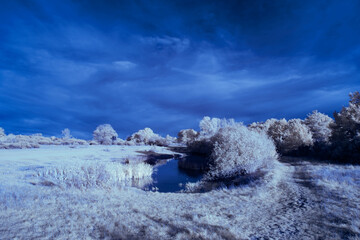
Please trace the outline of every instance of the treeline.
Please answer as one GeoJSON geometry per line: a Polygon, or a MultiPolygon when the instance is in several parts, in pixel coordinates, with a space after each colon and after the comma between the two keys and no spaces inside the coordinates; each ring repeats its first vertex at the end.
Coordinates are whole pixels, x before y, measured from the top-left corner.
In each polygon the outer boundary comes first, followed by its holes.
{"type": "MultiPolygon", "coordinates": [[[[334,119],[326,115],[315,110],[304,119],[269,119],[264,122],[255,122],[247,126],[250,131],[254,131],[266,134],[274,142],[277,152],[282,155],[301,156],[307,156],[353,163],[360,163],[360,92],[350,93],[350,100],[348,106],[342,108],[340,112],[333,112],[334,119]]],[[[231,126],[235,127],[238,123],[232,120],[205,117],[200,123],[200,133],[192,129],[181,130],[178,135],[178,141],[186,144],[192,153],[211,157],[212,150],[217,143],[213,136],[222,129],[231,126]]]]}
{"type": "MultiPolygon", "coordinates": [[[[163,137],[153,132],[150,128],[146,128],[131,135],[125,140],[119,138],[115,130],[108,124],[99,125],[93,133],[93,139],[88,141],[71,137],[70,129],[64,129],[61,137],[45,137],[40,134],[29,135],[6,135],[4,130],[0,127],[0,148],[35,148],[41,145],[151,145],[165,146],[180,145],[186,146],[189,152],[207,157],[211,163],[220,162],[228,166],[239,164],[238,159],[243,159],[242,165],[249,164],[243,170],[251,171],[255,168],[249,165],[253,164],[260,166],[258,162],[265,162],[265,158],[275,158],[271,143],[274,145],[277,153],[283,155],[309,156],[327,159],[333,159],[345,162],[360,163],[360,92],[350,93],[349,105],[342,108],[340,112],[334,112],[333,118],[315,110],[304,119],[269,119],[264,122],[256,122],[246,126],[233,120],[204,117],[200,122],[200,132],[190,129],[181,130],[176,138],[169,136],[163,137]]],[[[229,167],[228,172],[231,172],[229,167]]]]}

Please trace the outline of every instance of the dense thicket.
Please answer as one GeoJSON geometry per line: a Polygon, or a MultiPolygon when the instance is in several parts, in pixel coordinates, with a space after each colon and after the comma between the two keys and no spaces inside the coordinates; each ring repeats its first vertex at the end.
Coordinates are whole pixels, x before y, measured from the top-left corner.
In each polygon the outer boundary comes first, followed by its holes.
{"type": "Polygon", "coordinates": [[[348,107],[343,107],[340,112],[334,112],[334,116],[335,122],[331,124],[332,134],[330,138],[331,146],[330,150],[332,158],[353,162],[360,163],[360,96],[359,92],[355,92],[350,94],[350,99],[348,107]]]}
{"type": "Polygon", "coordinates": [[[211,179],[228,178],[247,173],[252,173],[262,168],[270,166],[278,157],[274,143],[271,138],[269,138],[265,132],[260,131],[256,131],[232,120],[204,117],[200,122],[200,132],[195,134],[194,130],[183,131],[179,133],[180,136],[189,134],[190,136],[186,142],[188,149],[191,154],[202,155],[207,162],[209,170],[206,176],[211,179]]]}

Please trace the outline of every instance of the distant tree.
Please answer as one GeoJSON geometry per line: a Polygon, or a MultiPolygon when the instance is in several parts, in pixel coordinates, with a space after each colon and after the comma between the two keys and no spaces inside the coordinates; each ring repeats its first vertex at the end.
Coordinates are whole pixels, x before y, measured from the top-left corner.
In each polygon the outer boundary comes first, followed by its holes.
{"type": "Polygon", "coordinates": [[[331,125],[332,131],[331,141],[332,147],[333,152],[332,153],[334,158],[353,161],[360,162],[360,95],[358,91],[354,93],[350,93],[350,99],[348,107],[343,107],[339,113],[335,112],[334,115],[335,123],[331,125]]]}
{"type": "Polygon", "coordinates": [[[177,140],[179,143],[183,143],[186,144],[190,142],[195,141],[196,138],[199,134],[195,130],[191,129],[186,129],[179,131],[177,140]]]}
{"type": "Polygon", "coordinates": [[[328,116],[315,110],[310,114],[308,115],[304,122],[309,128],[312,133],[313,138],[314,142],[319,143],[329,143],[329,139],[332,131],[330,125],[334,123],[334,120],[328,116]]]}
{"type": "Polygon", "coordinates": [[[177,138],[175,137],[169,136],[171,135],[166,135],[165,140],[166,138],[167,145],[169,145],[177,142],[177,138]]]}
{"type": "Polygon", "coordinates": [[[288,154],[296,151],[305,147],[309,147],[313,145],[312,135],[309,128],[303,123],[301,119],[292,119],[288,121],[284,119],[272,121],[270,126],[267,132],[269,136],[273,139],[279,152],[284,154],[288,154]]]}
{"type": "Polygon", "coordinates": [[[72,137],[71,134],[70,130],[68,128],[64,128],[66,129],[62,130],[62,138],[65,139],[70,139],[72,137]]]}
{"type": "Polygon", "coordinates": [[[263,132],[267,133],[269,129],[275,122],[279,121],[278,119],[272,118],[270,119],[268,119],[264,122],[255,122],[249,125],[249,129],[254,130],[259,132],[263,132]]]}
{"type": "Polygon", "coordinates": [[[0,127],[0,137],[2,137],[6,135],[4,129],[0,127]]]}
{"type": "Polygon", "coordinates": [[[211,118],[206,116],[199,122],[200,131],[199,133],[190,131],[186,130],[182,133],[189,135],[187,140],[192,139],[187,142],[188,149],[192,154],[201,155],[205,157],[209,157],[212,151],[213,147],[213,143],[211,139],[220,129],[226,127],[233,126],[237,123],[232,119],[227,119],[211,118]],[[192,136],[196,133],[195,137],[192,136]]]}
{"type": "Polygon", "coordinates": [[[351,93],[349,94],[350,98],[350,103],[355,105],[358,106],[360,105],[360,95],[359,91],[355,91],[357,92],[351,93]]]}
{"type": "Polygon", "coordinates": [[[114,130],[110,124],[104,124],[98,126],[93,133],[94,140],[103,145],[111,145],[117,139],[118,135],[115,130],[114,130]]]}
{"type": "Polygon", "coordinates": [[[227,119],[211,118],[207,116],[205,116],[200,122],[199,124],[200,128],[200,136],[205,137],[207,137],[215,135],[219,129],[227,126],[231,126],[235,124],[235,123],[234,119],[227,119]]]}
{"type": "Polygon", "coordinates": [[[164,138],[157,134],[153,132],[154,131],[150,128],[146,128],[144,129],[139,131],[133,134],[129,137],[128,136],[127,141],[133,142],[137,144],[154,145],[163,146],[167,146],[175,141],[175,138],[168,136],[165,138],[164,138]]]}

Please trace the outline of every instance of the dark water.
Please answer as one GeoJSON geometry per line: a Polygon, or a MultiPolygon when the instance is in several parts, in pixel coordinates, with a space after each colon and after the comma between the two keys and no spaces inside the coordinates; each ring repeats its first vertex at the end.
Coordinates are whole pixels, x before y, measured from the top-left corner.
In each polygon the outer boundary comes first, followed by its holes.
{"type": "Polygon", "coordinates": [[[156,167],[153,176],[152,175],[153,180],[152,184],[146,186],[144,190],[151,190],[155,188],[160,192],[177,192],[184,189],[187,182],[196,182],[200,180],[203,174],[199,171],[189,170],[183,170],[178,167],[178,160],[172,159],[163,164],[156,167]]]}

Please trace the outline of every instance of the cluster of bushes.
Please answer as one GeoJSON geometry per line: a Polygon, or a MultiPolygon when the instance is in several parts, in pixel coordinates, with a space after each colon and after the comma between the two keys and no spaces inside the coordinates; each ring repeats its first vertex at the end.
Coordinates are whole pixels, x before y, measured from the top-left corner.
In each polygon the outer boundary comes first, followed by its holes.
{"type": "Polygon", "coordinates": [[[152,129],[148,128],[146,128],[138,131],[127,138],[127,141],[133,142],[137,144],[153,145],[162,146],[168,146],[175,142],[177,138],[174,138],[168,135],[164,138],[159,135],[154,133],[152,129]]]}
{"type": "Polygon", "coordinates": [[[153,132],[153,130],[149,128],[146,128],[135,133],[134,133],[125,140],[118,138],[118,135],[111,125],[107,124],[103,124],[98,126],[93,133],[94,140],[90,142],[90,144],[113,145],[127,145],[131,146],[136,145],[147,145],[168,146],[173,144],[176,142],[176,138],[174,138],[168,135],[165,138],[153,132]]]}
{"type": "Polygon", "coordinates": [[[285,155],[297,155],[318,157],[356,163],[360,163],[360,93],[356,92],[350,95],[349,107],[343,107],[341,111],[334,113],[334,119],[322,113],[315,111],[308,115],[306,119],[269,119],[264,122],[255,122],[246,127],[232,120],[204,117],[200,124],[200,133],[192,129],[181,130],[178,134],[177,142],[187,145],[187,150],[193,154],[201,155],[208,159],[212,175],[216,177],[230,176],[242,172],[252,172],[269,163],[277,157],[276,152],[285,155]]]}
{"type": "Polygon", "coordinates": [[[305,120],[296,119],[292,119],[288,121],[284,119],[278,120],[274,119],[270,119],[263,123],[254,123],[249,126],[260,131],[265,131],[274,141],[277,147],[278,152],[287,155],[305,155],[356,163],[360,163],[360,96],[359,92],[354,92],[350,97],[349,106],[345,107],[339,112],[334,112],[333,119],[328,116],[317,111],[313,111],[305,120]]]}
{"type": "Polygon", "coordinates": [[[206,176],[207,179],[218,179],[231,178],[241,174],[252,173],[261,168],[266,168],[272,166],[274,162],[278,157],[274,143],[265,133],[245,126],[241,123],[237,123],[233,120],[204,117],[200,122],[200,132],[191,129],[181,130],[178,134],[178,142],[186,144],[188,149],[191,154],[199,155],[203,156],[209,166],[209,170],[206,176]]]}
{"type": "Polygon", "coordinates": [[[0,149],[11,149],[34,148],[38,148],[42,145],[126,145],[130,146],[139,145],[147,145],[168,146],[177,143],[177,139],[168,135],[165,138],[153,132],[150,128],[146,128],[135,133],[128,137],[127,140],[120,139],[115,131],[110,124],[102,124],[97,127],[93,133],[93,140],[88,141],[74,138],[71,135],[70,130],[66,128],[62,132],[62,137],[60,138],[54,136],[50,137],[46,137],[41,134],[25,135],[16,135],[12,134],[6,135],[4,129],[0,127],[0,149]]]}
{"type": "Polygon", "coordinates": [[[4,129],[0,128],[0,149],[13,149],[34,148],[38,148],[42,145],[87,145],[88,142],[80,139],[72,138],[68,129],[63,129],[63,137],[59,138],[54,136],[50,137],[46,137],[41,134],[25,135],[18,135],[10,134],[6,135],[4,129]]]}

